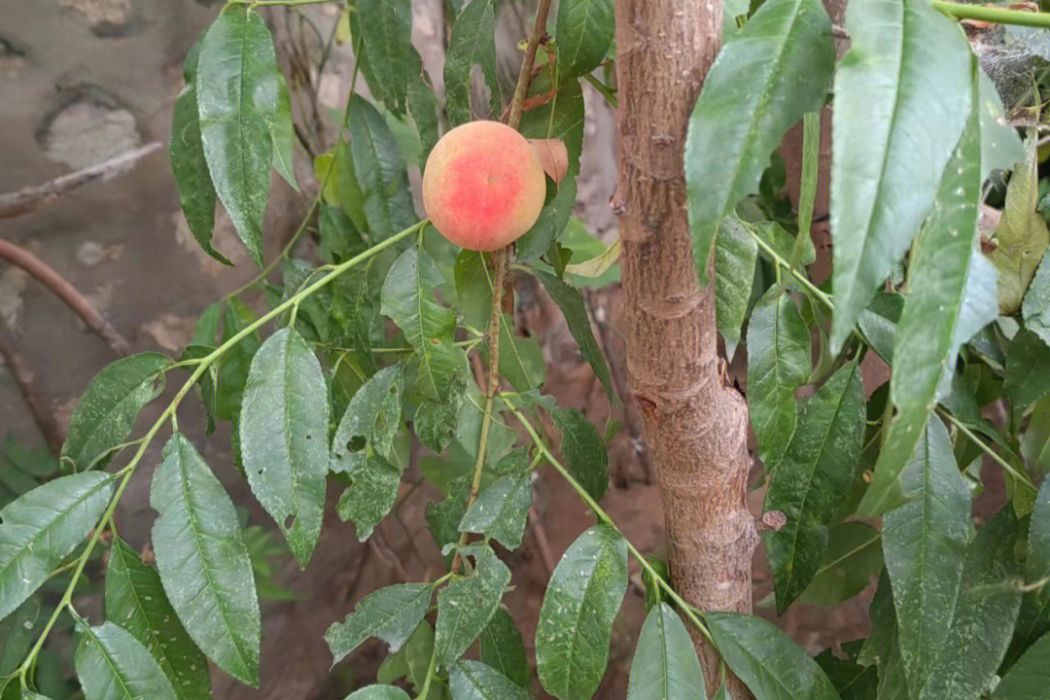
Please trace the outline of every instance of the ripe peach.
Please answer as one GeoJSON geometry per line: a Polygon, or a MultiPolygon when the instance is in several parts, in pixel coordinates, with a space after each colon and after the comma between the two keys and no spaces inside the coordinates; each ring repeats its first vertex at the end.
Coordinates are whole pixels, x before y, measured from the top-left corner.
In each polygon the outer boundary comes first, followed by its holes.
{"type": "Polygon", "coordinates": [[[537,220],[544,204],[546,185],[543,167],[530,143],[514,129],[496,121],[475,121],[458,126],[444,135],[434,147],[426,163],[422,186],[424,206],[428,217],[440,233],[450,241],[466,249],[478,251],[495,251],[511,243],[526,233],[537,220]]]}

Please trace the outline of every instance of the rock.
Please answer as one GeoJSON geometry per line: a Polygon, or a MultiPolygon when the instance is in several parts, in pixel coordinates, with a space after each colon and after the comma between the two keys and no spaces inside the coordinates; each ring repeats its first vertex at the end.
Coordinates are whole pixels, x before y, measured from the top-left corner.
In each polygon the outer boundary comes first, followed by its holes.
{"type": "Polygon", "coordinates": [[[98,163],[140,145],[141,137],[134,115],[98,88],[88,86],[75,89],[67,103],[47,118],[38,133],[38,141],[49,159],[67,164],[74,168],[81,168],[98,163]]]}

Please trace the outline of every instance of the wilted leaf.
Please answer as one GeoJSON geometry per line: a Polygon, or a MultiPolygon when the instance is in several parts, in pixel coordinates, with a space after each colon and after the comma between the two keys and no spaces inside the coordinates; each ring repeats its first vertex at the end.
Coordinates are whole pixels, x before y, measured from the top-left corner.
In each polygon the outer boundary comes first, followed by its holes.
{"type": "Polygon", "coordinates": [[[566,145],[561,139],[554,138],[552,139],[528,139],[547,176],[557,184],[563,180],[568,170],[568,151],[566,145]]]}

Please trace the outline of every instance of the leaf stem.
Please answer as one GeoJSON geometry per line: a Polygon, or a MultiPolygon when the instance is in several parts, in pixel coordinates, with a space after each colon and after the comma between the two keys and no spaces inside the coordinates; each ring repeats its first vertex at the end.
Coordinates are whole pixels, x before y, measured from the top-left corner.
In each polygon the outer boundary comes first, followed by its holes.
{"type": "Polygon", "coordinates": [[[130,481],[153,439],[169,419],[174,415],[182,401],[210,366],[241,341],[278,316],[328,285],[338,277],[355,266],[423,229],[428,224],[428,220],[423,220],[334,267],[328,274],[298,292],[244,328],[200,360],[187,380],[140,441],[138,449],[127,465],[113,476],[120,481],[107,507],[93,531],[85,549],[77,561],[73,575],[62,597],[28,655],[19,668],[20,679],[24,688],[27,681],[27,676],[62,611],[71,608],[72,597],[89,559],[104,530],[111,522],[116,509],[130,481]]]}
{"type": "Polygon", "coordinates": [[[1050,28],[1050,13],[1040,12],[1029,12],[989,6],[972,4],[966,4],[941,0],[931,0],[931,6],[944,14],[957,19],[966,19],[983,21],[1000,24],[1041,28],[1050,28]]]}
{"type": "Polygon", "coordinates": [[[938,405],[936,412],[947,420],[972,442],[986,455],[998,464],[1004,470],[1033,493],[1037,494],[1038,490],[1027,475],[1019,471],[1012,465],[1004,459],[975,434],[961,421],[948,411],[938,405]]]}
{"type": "Polygon", "coordinates": [[[436,663],[437,659],[436,652],[437,647],[435,645],[430,658],[425,679],[418,698],[421,700],[425,700],[428,698],[430,687],[436,672],[436,663]]]}
{"type": "Polygon", "coordinates": [[[708,629],[697,614],[697,610],[681,597],[673,588],[651,565],[642,553],[633,545],[603,508],[569,472],[565,466],[555,457],[530,421],[509,399],[508,394],[500,394],[510,411],[519,421],[530,436],[537,450],[543,457],[569,484],[594,513],[599,521],[615,530],[624,541],[632,556],[652,579],[664,590],[669,598],[675,602],[694,626],[714,645],[713,640],[708,629]]]}

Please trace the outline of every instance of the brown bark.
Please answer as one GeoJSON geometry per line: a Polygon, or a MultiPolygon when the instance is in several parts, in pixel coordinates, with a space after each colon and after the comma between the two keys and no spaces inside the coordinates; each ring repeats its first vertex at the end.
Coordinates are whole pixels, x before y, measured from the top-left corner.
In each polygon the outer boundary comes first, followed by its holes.
{"type": "MultiPolygon", "coordinates": [[[[703,610],[751,611],[751,560],[758,538],[745,499],[750,460],[747,449],[747,411],[742,396],[724,382],[717,353],[713,284],[700,289],[692,256],[687,218],[683,152],[688,119],[706,73],[720,48],[721,4],[696,0],[618,0],[616,4],[617,45],[619,181],[613,204],[620,218],[622,276],[626,299],[628,375],[643,417],[663,499],[672,583],[685,598],[703,610]]],[[[709,683],[714,687],[720,667],[716,653],[694,633],[709,683]]],[[[734,678],[733,697],[745,692],[734,678]]]]}

